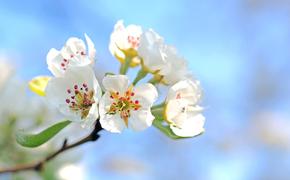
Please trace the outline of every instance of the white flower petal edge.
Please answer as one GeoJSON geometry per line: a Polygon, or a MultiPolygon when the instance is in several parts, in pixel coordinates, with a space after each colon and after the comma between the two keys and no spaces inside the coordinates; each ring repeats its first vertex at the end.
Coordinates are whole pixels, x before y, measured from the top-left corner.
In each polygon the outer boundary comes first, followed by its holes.
{"type": "Polygon", "coordinates": [[[184,80],[177,83],[170,88],[166,101],[165,113],[165,117],[166,121],[170,124],[170,127],[175,134],[182,137],[192,137],[200,134],[204,132],[204,127],[205,119],[203,115],[201,114],[203,109],[202,107],[198,106],[201,96],[201,92],[200,87],[198,81],[188,80],[184,80]]]}
{"type": "Polygon", "coordinates": [[[96,51],[94,45],[90,38],[85,34],[85,38],[88,46],[88,51],[87,51],[85,43],[81,39],[74,37],[69,38],[66,43],[65,45],[60,51],[53,48],[48,52],[47,56],[47,60],[48,68],[54,76],[58,77],[63,76],[64,72],[70,67],[81,66],[92,65],[93,67],[96,51]]]}
{"type": "Polygon", "coordinates": [[[136,131],[140,131],[145,129],[152,125],[154,117],[151,113],[151,107],[158,97],[158,93],[156,89],[153,85],[148,83],[135,87],[129,85],[129,81],[127,76],[123,75],[108,75],[104,77],[103,84],[106,91],[100,102],[99,106],[100,120],[102,127],[108,131],[115,133],[121,133],[124,129],[128,128],[136,131]]]}
{"type": "Polygon", "coordinates": [[[123,20],[118,20],[114,27],[114,30],[111,35],[110,40],[109,49],[112,54],[113,55],[118,57],[122,59],[125,59],[125,54],[120,50],[125,50],[125,51],[129,49],[137,50],[137,49],[139,45],[140,37],[142,33],[142,30],[141,26],[133,25],[129,25],[126,27],[124,26],[123,21],[123,20]]]}
{"type": "Polygon", "coordinates": [[[191,77],[191,74],[188,68],[187,61],[183,58],[178,55],[176,50],[175,47],[171,46],[166,46],[164,51],[167,63],[167,66],[163,67],[166,69],[161,70],[159,74],[163,76],[163,79],[162,79],[165,84],[172,85],[178,82],[179,81],[187,79],[191,77]]]}
{"type": "Polygon", "coordinates": [[[149,72],[162,76],[162,82],[165,84],[171,85],[181,80],[186,79],[190,77],[190,72],[188,71],[187,62],[186,60],[178,55],[175,47],[165,44],[163,38],[153,30],[150,29],[142,34],[138,51],[139,56],[142,57],[144,65],[149,72]]]}
{"type": "Polygon", "coordinates": [[[158,71],[162,70],[160,69],[165,69],[166,63],[167,62],[165,58],[164,50],[165,46],[163,38],[161,36],[151,29],[149,29],[149,30],[143,33],[140,40],[140,44],[138,48],[138,53],[140,57],[142,57],[144,65],[146,68],[153,72],[158,71]]]}
{"type": "Polygon", "coordinates": [[[89,66],[84,66],[82,67],[71,67],[64,73],[63,77],[59,77],[53,78],[49,81],[46,90],[46,97],[48,101],[56,106],[63,115],[67,118],[72,121],[81,123],[83,127],[92,127],[94,123],[97,119],[99,115],[98,110],[98,103],[102,95],[102,91],[96,78],[92,68],[89,66]]]}

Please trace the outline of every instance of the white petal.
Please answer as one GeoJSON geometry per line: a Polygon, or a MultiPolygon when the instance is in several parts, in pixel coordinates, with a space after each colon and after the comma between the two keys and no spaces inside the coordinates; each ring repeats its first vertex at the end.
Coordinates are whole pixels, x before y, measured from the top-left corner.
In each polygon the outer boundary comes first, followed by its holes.
{"type": "Polygon", "coordinates": [[[48,68],[52,73],[54,76],[58,77],[63,76],[64,72],[70,67],[81,66],[93,65],[94,61],[94,57],[95,51],[94,46],[91,40],[85,34],[85,37],[89,47],[89,55],[90,56],[86,55],[86,47],[83,41],[84,40],[82,40],[78,38],[72,37],[68,39],[65,46],[59,51],[53,48],[48,52],[47,56],[47,60],[48,68]]]}
{"type": "Polygon", "coordinates": [[[167,46],[166,49],[166,53],[167,65],[169,65],[165,68],[167,68],[166,72],[165,70],[160,71],[160,73],[159,74],[164,76],[163,79],[167,84],[173,84],[179,81],[187,79],[190,75],[190,73],[188,69],[187,61],[183,58],[178,56],[175,48],[170,46],[167,46]]]}
{"type": "Polygon", "coordinates": [[[123,75],[108,75],[104,77],[103,81],[103,85],[106,90],[112,92],[120,92],[118,93],[123,94],[127,89],[129,84],[129,80],[127,76],[123,75]]]}
{"type": "Polygon", "coordinates": [[[190,80],[187,79],[187,80],[180,81],[172,86],[169,90],[166,101],[168,102],[169,100],[176,99],[177,99],[179,95],[179,98],[183,98],[186,99],[191,102],[192,105],[196,104],[200,101],[202,92],[198,81],[194,81],[190,80]]]}
{"type": "Polygon", "coordinates": [[[124,122],[121,118],[119,114],[114,114],[116,115],[106,115],[100,118],[100,122],[103,129],[104,127],[104,129],[113,133],[121,133],[126,127],[125,123],[124,122]]]}
{"type": "Polygon", "coordinates": [[[128,122],[129,128],[135,131],[141,131],[151,126],[153,121],[155,117],[151,114],[150,108],[146,110],[131,111],[131,117],[130,117],[128,122]]]}
{"type": "MultiPolygon", "coordinates": [[[[68,118],[72,121],[77,121],[79,122],[87,120],[85,119],[81,120],[81,116],[79,112],[74,112],[70,110],[69,106],[66,102],[66,98],[68,100],[71,95],[67,93],[68,88],[69,89],[73,90],[74,85],[77,85],[82,86],[82,84],[86,83],[89,89],[93,89],[95,90],[94,99],[96,104],[97,104],[100,97],[101,88],[99,86],[93,71],[91,67],[90,66],[86,66],[84,67],[73,67],[68,69],[65,73],[63,77],[52,78],[48,83],[46,90],[46,98],[49,102],[53,104],[68,118]]],[[[96,119],[97,118],[94,118],[98,116],[96,112],[92,112],[90,111],[88,118],[96,119]]]]}
{"type": "Polygon", "coordinates": [[[66,43],[66,46],[70,48],[72,54],[76,54],[77,51],[82,51],[86,52],[86,47],[83,41],[83,40],[80,39],[75,37],[72,37],[68,39],[66,43]]]}
{"type": "Polygon", "coordinates": [[[187,107],[188,105],[187,101],[182,99],[175,99],[168,101],[168,104],[167,102],[165,112],[166,120],[175,124],[182,124],[184,120],[186,120],[187,116],[181,116],[186,114],[181,112],[183,112],[183,108],[187,107]]]}
{"type": "Polygon", "coordinates": [[[200,134],[204,132],[204,127],[205,119],[203,115],[201,114],[199,114],[195,116],[190,118],[185,121],[186,123],[182,124],[184,125],[180,127],[175,127],[174,125],[170,125],[170,127],[175,134],[182,137],[192,137],[200,134]]]}
{"type": "Polygon", "coordinates": [[[85,120],[82,120],[82,127],[84,128],[91,129],[93,128],[96,121],[99,116],[98,105],[96,102],[95,104],[93,104],[90,110],[88,115],[85,120]]]}
{"type": "Polygon", "coordinates": [[[114,28],[114,30],[111,35],[109,48],[111,52],[113,55],[117,54],[121,56],[122,58],[123,54],[120,52],[119,48],[120,49],[126,50],[131,48],[135,48],[137,47],[133,47],[132,44],[129,43],[128,38],[130,36],[136,38],[134,39],[139,39],[142,33],[142,29],[140,26],[134,25],[133,24],[126,27],[124,26],[123,21],[124,20],[119,20],[116,24],[114,28]]]}
{"type": "Polygon", "coordinates": [[[112,101],[109,96],[111,95],[107,92],[106,92],[104,96],[101,99],[99,105],[100,121],[102,128],[106,129],[108,131],[115,133],[121,133],[126,127],[125,123],[123,121],[118,113],[114,115],[107,114],[108,109],[112,102],[112,101]]]}
{"type": "Polygon", "coordinates": [[[139,56],[143,58],[144,65],[148,68],[153,71],[156,71],[161,69],[165,69],[164,66],[166,66],[166,61],[165,57],[164,50],[163,50],[165,46],[162,38],[155,32],[151,29],[142,34],[140,40],[140,44],[137,50],[139,55],[139,56]]]}
{"type": "Polygon", "coordinates": [[[96,54],[96,50],[94,46],[94,44],[87,34],[85,34],[85,38],[87,43],[88,49],[88,57],[92,62],[93,64],[95,59],[96,54]]]}
{"type": "Polygon", "coordinates": [[[139,100],[142,107],[148,108],[148,107],[152,106],[152,105],[156,100],[158,96],[158,94],[157,89],[153,85],[149,83],[144,83],[146,84],[142,84],[136,87],[134,87],[133,91],[135,94],[134,98],[137,100],[139,100]]]}
{"type": "Polygon", "coordinates": [[[63,59],[62,55],[61,55],[60,51],[57,50],[53,48],[48,52],[46,59],[47,59],[48,68],[54,76],[58,77],[62,76],[64,72],[61,68],[61,62],[63,59]]]}

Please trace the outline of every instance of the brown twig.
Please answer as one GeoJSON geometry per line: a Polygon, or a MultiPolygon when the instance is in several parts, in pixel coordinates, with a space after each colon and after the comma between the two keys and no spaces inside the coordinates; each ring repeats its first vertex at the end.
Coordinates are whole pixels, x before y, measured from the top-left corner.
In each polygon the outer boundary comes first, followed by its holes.
{"type": "Polygon", "coordinates": [[[93,131],[86,137],[82,139],[77,142],[70,145],[67,145],[67,139],[65,139],[61,148],[55,152],[48,156],[42,160],[37,162],[19,165],[16,165],[16,166],[4,169],[5,168],[1,169],[0,167],[0,174],[3,173],[12,173],[22,171],[33,170],[38,171],[38,172],[42,170],[45,164],[46,163],[51,160],[53,159],[60,154],[68,150],[83,144],[89,142],[95,141],[100,137],[98,134],[102,129],[101,125],[100,124],[98,120],[93,131]]]}

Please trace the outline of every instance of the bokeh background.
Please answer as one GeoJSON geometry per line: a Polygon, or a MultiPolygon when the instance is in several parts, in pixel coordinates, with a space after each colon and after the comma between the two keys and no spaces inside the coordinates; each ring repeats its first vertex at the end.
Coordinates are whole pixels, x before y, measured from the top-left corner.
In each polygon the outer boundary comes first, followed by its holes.
{"type": "MultiPolygon", "coordinates": [[[[32,172],[26,172],[18,176],[8,174],[0,176],[0,179],[42,179],[83,179],[87,180],[104,179],[132,179],[205,180],[243,180],[247,179],[290,180],[290,42],[290,0],[186,0],[182,1],[154,0],[138,1],[90,0],[76,1],[54,0],[32,1],[0,0],[0,46],[1,62],[6,62],[5,68],[1,69],[0,76],[3,83],[0,99],[1,119],[8,113],[18,114],[18,125],[14,127],[10,120],[5,121],[5,128],[13,126],[14,128],[47,124],[57,121],[60,116],[38,97],[27,91],[26,82],[37,75],[50,75],[46,63],[46,54],[51,47],[60,48],[70,36],[82,37],[86,32],[92,39],[96,46],[98,60],[95,71],[101,76],[106,71],[114,72],[118,71],[118,64],[108,51],[109,37],[117,20],[123,19],[126,24],[138,24],[145,28],[152,28],[164,37],[167,43],[175,45],[180,53],[189,61],[190,67],[196,78],[200,80],[204,90],[203,105],[206,109],[204,113],[206,117],[206,133],[198,138],[175,141],[169,139],[152,127],[144,132],[136,133],[128,131],[120,135],[102,132],[102,137],[98,142],[85,145],[68,153],[54,163],[60,167],[52,165],[50,172],[57,175],[38,175],[32,172]],[[44,107],[45,117],[39,122],[32,124],[32,120],[36,113],[44,114],[39,107],[44,107]],[[13,70],[7,76],[7,62],[13,70]],[[33,111],[27,115],[28,110],[33,111]]],[[[35,159],[40,158],[50,147],[42,147],[42,151],[37,149],[38,157],[35,150],[20,148],[13,144],[13,135],[8,131],[2,140],[0,165],[5,166],[19,161],[24,162],[31,159],[16,158],[21,153],[33,155],[35,159]],[[8,144],[12,146],[9,157],[4,149],[8,144]]],[[[83,135],[80,128],[70,128],[64,133],[57,136],[50,144],[57,149],[58,140],[65,136],[72,138],[83,135]]]]}

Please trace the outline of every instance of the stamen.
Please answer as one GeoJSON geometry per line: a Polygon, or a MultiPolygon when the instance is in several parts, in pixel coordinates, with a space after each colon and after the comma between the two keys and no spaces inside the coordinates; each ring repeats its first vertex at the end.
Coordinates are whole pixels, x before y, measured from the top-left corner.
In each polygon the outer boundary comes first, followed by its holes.
{"type": "Polygon", "coordinates": [[[132,92],[132,87],[130,87],[124,94],[123,96],[119,96],[120,93],[118,92],[111,92],[110,98],[114,100],[111,105],[108,112],[106,113],[110,114],[114,114],[119,113],[120,116],[124,121],[126,125],[128,122],[128,118],[130,118],[130,114],[131,110],[140,110],[138,109],[142,106],[139,105],[139,100],[134,100],[136,101],[131,100],[131,96],[134,96],[135,94],[136,93],[132,92]]]}

